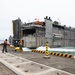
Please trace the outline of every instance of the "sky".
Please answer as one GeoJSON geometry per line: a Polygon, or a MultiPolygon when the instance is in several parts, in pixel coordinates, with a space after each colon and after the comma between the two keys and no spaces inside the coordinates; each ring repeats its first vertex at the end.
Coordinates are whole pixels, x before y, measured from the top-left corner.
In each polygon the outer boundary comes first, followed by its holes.
{"type": "Polygon", "coordinates": [[[61,25],[66,25],[67,27],[71,26],[71,27],[75,28],[75,0],[0,0],[0,40],[8,39],[11,34],[13,37],[12,24],[12,20],[16,20],[16,19],[20,18],[23,23],[26,22],[31,22],[35,20],[35,18],[39,19],[40,21],[44,21],[44,18],[47,16],[52,17],[50,18],[54,21],[56,21],[60,22],[61,25]]]}

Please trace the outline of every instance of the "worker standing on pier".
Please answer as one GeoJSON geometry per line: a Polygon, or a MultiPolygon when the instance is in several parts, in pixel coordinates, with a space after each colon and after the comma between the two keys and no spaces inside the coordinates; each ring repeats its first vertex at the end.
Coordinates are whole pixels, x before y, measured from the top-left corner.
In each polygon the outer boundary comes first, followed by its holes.
{"type": "Polygon", "coordinates": [[[22,40],[20,40],[19,43],[20,50],[22,51],[22,40]]]}
{"type": "Polygon", "coordinates": [[[8,43],[6,38],[3,44],[3,48],[2,53],[4,53],[4,51],[7,52],[7,47],[8,43]]]}

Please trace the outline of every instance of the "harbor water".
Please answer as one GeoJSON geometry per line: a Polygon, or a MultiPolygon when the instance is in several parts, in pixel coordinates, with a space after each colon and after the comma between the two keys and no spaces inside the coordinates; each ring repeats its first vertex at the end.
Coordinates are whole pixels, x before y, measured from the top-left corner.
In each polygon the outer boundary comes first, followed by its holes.
{"type": "MultiPolygon", "coordinates": [[[[75,58],[75,47],[66,47],[54,48],[49,48],[48,46],[48,51],[51,52],[62,53],[66,54],[70,54],[74,56],[75,58]]],[[[45,51],[46,49],[46,47],[45,46],[41,46],[41,47],[36,48],[36,50],[41,50],[45,51]]]]}
{"type": "MultiPolygon", "coordinates": [[[[64,47],[56,48],[52,48],[48,47],[48,51],[51,52],[61,53],[66,54],[70,54],[74,56],[75,58],[75,47],[64,47]]],[[[39,47],[38,47],[34,50],[39,50],[46,51],[46,46],[41,46],[39,47]]],[[[23,51],[30,51],[32,50],[26,47],[23,47],[23,51]]]]}

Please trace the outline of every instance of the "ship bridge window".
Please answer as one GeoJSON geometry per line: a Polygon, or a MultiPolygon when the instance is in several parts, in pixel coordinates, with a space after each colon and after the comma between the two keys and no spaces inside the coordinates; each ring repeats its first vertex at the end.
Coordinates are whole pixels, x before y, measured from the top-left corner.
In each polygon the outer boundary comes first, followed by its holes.
{"type": "Polygon", "coordinates": [[[35,33],[35,29],[27,29],[23,31],[23,34],[27,35],[30,34],[34,34],[35,33]]]}

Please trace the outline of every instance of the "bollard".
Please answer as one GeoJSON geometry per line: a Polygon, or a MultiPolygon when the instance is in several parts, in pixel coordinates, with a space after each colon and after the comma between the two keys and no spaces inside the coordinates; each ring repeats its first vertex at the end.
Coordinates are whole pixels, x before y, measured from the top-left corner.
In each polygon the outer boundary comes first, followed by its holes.
{"type": "Polygon", "coordinates": [[[46,56],[48,56],[49,55],[48,50],[48,42],[46,42],[46,56]]]}
{"type": "Polygon", "coordinates": [[[46,42],[46,48],[45,55],[47,55],[43,57],[45,58],[50,58],[48,50],[48,42],[46,42]]]}

